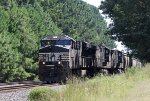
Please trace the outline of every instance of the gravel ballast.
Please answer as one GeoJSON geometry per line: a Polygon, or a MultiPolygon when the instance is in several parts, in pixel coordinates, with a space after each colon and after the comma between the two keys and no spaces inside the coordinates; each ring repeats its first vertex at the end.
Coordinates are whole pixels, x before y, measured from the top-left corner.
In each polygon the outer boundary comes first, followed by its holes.
{"type": "Polygon", "coordinates": [[[0,101],[28,101],[27,98],[28,93],[29,95],[30,90],[28,89],[21,89],[19,90],[5,93],[0,93],[0,101]]]}
{"type": "MultiPolygon", "coordinates": [[[[1,91],[0,95],[0,101],[28,101],[27,97],[31,89],[18,89],[20,90],[16,90],[11,92],[6,92],[2,93],[1,91]]],[[[56,90],[61,90],[66,88],[66,86],[64,85],[59,85],[61,86],[56,86],[50,87],[51,89],[56,90]]]]}

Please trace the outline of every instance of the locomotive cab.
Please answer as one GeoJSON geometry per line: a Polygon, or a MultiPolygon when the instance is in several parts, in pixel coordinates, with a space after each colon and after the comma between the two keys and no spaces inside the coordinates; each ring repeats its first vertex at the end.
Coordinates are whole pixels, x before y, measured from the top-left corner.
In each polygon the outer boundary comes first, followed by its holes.
{"type": "Polygon", "coordinates": [[[112,50],[112,56],[113,68],[123,69],[124,67],[124,63],[123,65],[124,59],[124,54],[120,51],[116,50],[112,50]]]}
{"type": "Polygon", "coordinates": [[[83,67],[90,68],[95,66],[95,60],[96,46],[90,44],[90,43],[82,41],[78,41],[77,44],[77,54],[79,58],[79,66],[77,67],[82,67],[85,68],[83,67]]]}
{"type": "Polygon", "coordinates": [[[41,81],[52,82],[58,82],[65,81],[67,77],[68,77],[70,72],[70,68],[72,67],[74,63],[68,61],[74,60],[74,54],[71,53],[74,53],[75,43],[77,42],[71,38],[65,35],[49,35],[45,37],[41,40],[41,46],[39,50],[39,77],[41,81]]]}
{"type": "Polygon", "coordinates": [[[105,66],[106,68],[110,68],[110,64],[111,58],[110,59],[111,54],[111,50],[108,48],[104,46],[101,46],[101,54],[102,52],[101,58],[102,62],[102,66],[105,66]]]}
{"type": "Polygon", "coordinates": [[[108,48],[102,45],[100,46],[98,46],[96,52],[95,56],[96,54],[96,59],[97,67],[103,68],[107,69],[105,68],[111,68],[111,50],[108,48]]]}

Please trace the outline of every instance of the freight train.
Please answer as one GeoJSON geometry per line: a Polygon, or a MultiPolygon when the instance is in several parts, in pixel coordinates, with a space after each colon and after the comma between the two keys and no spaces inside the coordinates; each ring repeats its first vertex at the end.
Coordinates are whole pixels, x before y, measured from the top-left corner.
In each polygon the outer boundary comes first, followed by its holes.
{"type": "Polygon", "coordinates": [[[83,76],[83,72],[84,70],[84,75],[92,76],[103,71],[107,71],[108,73],[123,72],[125,71],[127,67],[130,67],[134,65],[138,65],[141,66],[140,60],[132,58],[129,55],[117,50],[111,50],[107,47],[103,45],[96,46],[84,41],[77,41],[70,37],[66,35],[62,35],[58,34],[60,35],[49,35],[41,39],[41,45],[39,51],[39,79],[44,82],[63,82],[65,81],[73,75],[82,76],[83,76]]]}

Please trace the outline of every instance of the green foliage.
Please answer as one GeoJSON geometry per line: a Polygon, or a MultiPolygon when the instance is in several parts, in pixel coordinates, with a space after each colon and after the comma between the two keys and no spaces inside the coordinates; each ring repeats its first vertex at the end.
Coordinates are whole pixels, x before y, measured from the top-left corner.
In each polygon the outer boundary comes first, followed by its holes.
{"type": "Polygon", "coordinates": [[[52,20],[50,14],[48,14],[42,10],[42,8],[29,5],[28,4],[24,5],[16,1],[5,1],[5,2],[2,0],[0,3],[0,22],[1,20],[0,27],[0,48],[1,46],[0,53],[0,82],[18,81],[23,80],[34,79],[37,67],[38,67],[37,63],[38,55],[38,51],[39,41],[44,35],[51,34],[61,33],[61,31],[55,24],[52,20]]]}
{"type": "Polygon", "coordinates": [[[149,34],[150,30],[150,24],[149,26],[150,18],[150,1],[146,0],[145,1],[141,0],[107,0],[103,1],[101,6],[100,7],[101,10],[103,10],[103,14],[105,14],[113,20],[113,22],[110,26],[110,34],[114,36],[117,40],[122,41],[126,46],[130,48],[135,56],[140,58],[142,60],[150,61],[150,57],[148,57],[150,54],[150,44],[149,46],[150,40],[149,34]]]}
{"type": "Polygon", "coordinates": [[[33,88],[30,92],[28,96],[29,101],[52,101],[53,99],[53,98],[57,97],[57,92],[53,90],[52,90],[48,87],[35,87],[37,88],[33,88]]]}
{"type": "Polygon", "coordinates": [[[73,37],[78,40],[84,40],[96,44],[96,45],[101,44],[105,44],[111,48],[114,46],[113,42],[110,38],[110,36],[104,34],[106,31],[106,23],[102,17],[99,13],[98,9],[80,0],[24,0],[0,0],[0,57],[0,82],[20,81],[23,80],[31,80],[35,78],[37,73],[38,63],[38,51],[40,39],[44,36],[50,34],[59,34],[63,33],[73,37]]]}
{"type": "Polygon", "coordinates": [[[95,7],[84,2],[80,0],[55,0],[55,4],[54,2],[53,4],[51,0],[45,0],[46,2],[45,4],[43,1],[42,6],[44,6],[45,10],[50,13],[55,12],[52,16],[53,21],[58,25],[58,27],[62,29],[64,33],[70,36],[71,36],[77,40],[81,40],[89,42],[93,44],[99,45],[100,44],[104,44],[109,47],[112,48],[114,47],[114,43],[108,35],[104,35],[107,29],[106,28],[106,23],[103,18],[100,14],[98,9],[95,7]]]}

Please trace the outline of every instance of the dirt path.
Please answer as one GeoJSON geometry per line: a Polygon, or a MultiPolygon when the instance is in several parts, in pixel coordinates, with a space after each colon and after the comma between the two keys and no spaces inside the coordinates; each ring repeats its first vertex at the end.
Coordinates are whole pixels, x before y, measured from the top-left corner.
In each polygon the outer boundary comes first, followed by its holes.
{"type": "Polygon", "coordinates": [[[132,88],[128,97],[125,101],[150,101],[150,80],[148,80],[146,81],[140,82],[140,83],[136,85],[133,89],[132,88]]]}

